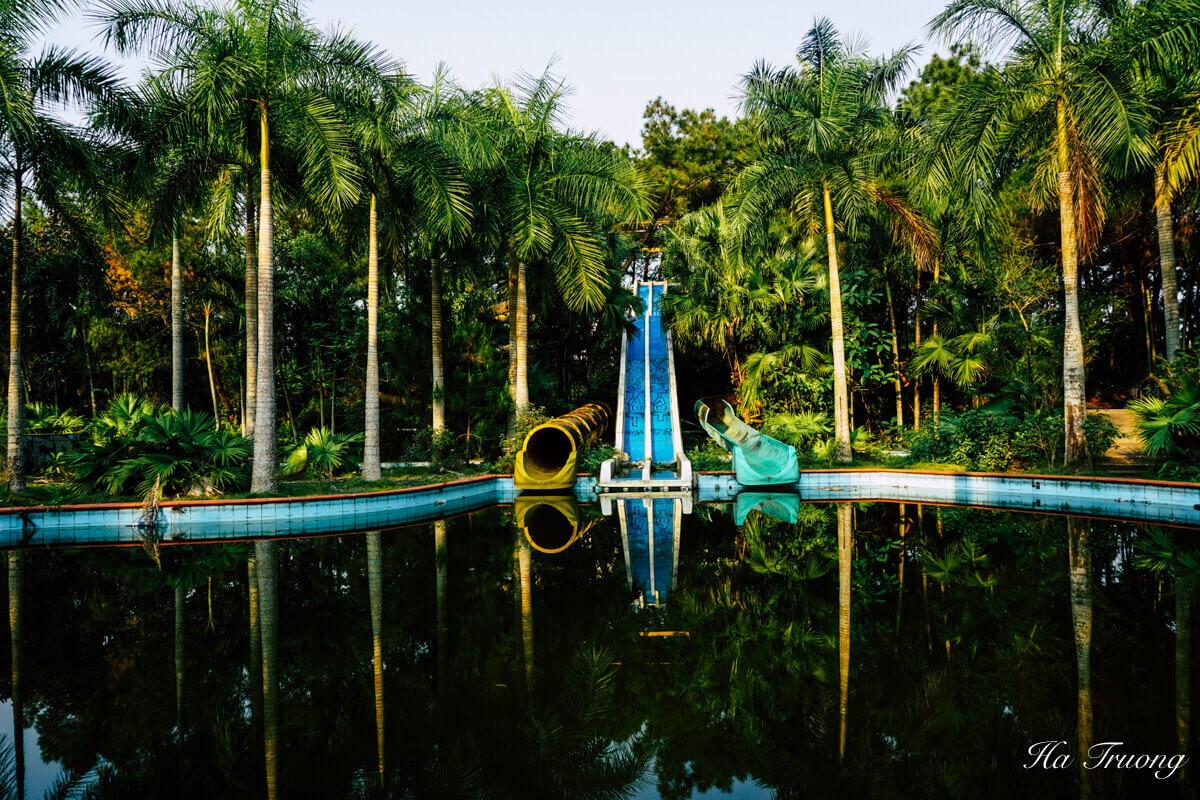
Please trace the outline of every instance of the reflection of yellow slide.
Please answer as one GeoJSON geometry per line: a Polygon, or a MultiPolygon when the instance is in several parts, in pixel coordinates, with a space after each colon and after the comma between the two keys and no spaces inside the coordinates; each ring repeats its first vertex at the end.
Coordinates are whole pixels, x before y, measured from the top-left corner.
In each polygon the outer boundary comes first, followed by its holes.
{"type": "Polygon", "coordinates": [[[514,486],[520,489],[572,489],[575,484],[579,452],[602,435],[607,427],[610,416],[609,408],[605,404],[591,403],[536,427],[526,436],[522,449],[517,455],[514,468],[514,486]]]}
{"type": "Polygon", "coordinates": [[[581,526],[578,506],[574,495],[534,495],[515,498],[514,509],[517,525],[523,530],[528,541],[535,550],[548,554],[560,553],[573,544],[591,525],[581,526]]]}

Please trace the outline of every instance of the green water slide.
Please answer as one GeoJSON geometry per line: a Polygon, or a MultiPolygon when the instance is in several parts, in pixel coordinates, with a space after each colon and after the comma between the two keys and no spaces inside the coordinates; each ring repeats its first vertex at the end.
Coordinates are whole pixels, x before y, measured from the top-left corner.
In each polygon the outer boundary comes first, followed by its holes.
{"type": "Polygon", "coordinates": [[[748,486],[764,486],[796,483],[799,479],[799,468],[795,449],[753,428],[740,419],[727,401],[720,397],[700,399],[695,405],[695,411],[702,427],[720,446],[732,454],[735,474],[739,483],[748,486]]]}

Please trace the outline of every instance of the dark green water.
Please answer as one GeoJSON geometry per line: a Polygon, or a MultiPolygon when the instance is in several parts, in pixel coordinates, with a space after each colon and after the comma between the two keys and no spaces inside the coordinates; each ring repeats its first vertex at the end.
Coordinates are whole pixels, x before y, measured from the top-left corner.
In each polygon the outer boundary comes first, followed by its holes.
{"type": "Polygon", "coordinates": [[[19,679],[0,669],[1,716],[11,735],[14,691],[25,728],[26,797],[39,797],[64,768],[90,775],[96,797],[265,797],[264,737],[272,742],[276,797],[686,798],[699,796],[772,797],[1180,797],[1200,772],[1190,764],[1165,780],[1138,766],[1081,768],[1079,749],[1115,741],[1108,755],[1170,756],[1190,750],[1190,588],[1197,570],[1194,531],[1162,532],[1131,524],[959,509],[872,504],[839,508],[803,505],[798,525],[752,514],[739,530],[720,506],[700,507],[683,521],[674,583],[662,607],[641,608],[629,581],[617,521],[583,508],[584,535],[559,554],[538,553],[514,527],[512,511],[494,509],[430,526],[382,532],[376,552],[363,534],[277,542],[277,623],[250,624],[247,564],[255,545],[160,546],[161,568],[145,549],[29,550],[9,560],[9,603],[20,619],[19,679]],[[276,640],[277,712],[263,716],[251,635],[276,640]],[[1028,751],[1036,742],[1062,742],[1038,764],[1028,751]],[[386,667],[377,686],[372,660],[376,642],[386,667]]]}

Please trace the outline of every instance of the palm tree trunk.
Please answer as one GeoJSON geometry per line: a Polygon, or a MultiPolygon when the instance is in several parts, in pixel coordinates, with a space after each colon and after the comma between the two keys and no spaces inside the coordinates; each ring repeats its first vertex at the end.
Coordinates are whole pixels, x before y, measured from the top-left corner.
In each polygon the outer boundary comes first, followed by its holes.
{"type": "Polygon", "coordinates": [[[528,375],[528,313],[527,290],[527,270],[525,262],[520,260],[517,269],[517,292],[515,330],[516,340],[516,383],[514,391],[514,400],[517,413],[522,413],[529,404],[528,375]]]}
{"type": "Polygon", "coordinates": [[[1081,798],[1091,797],[1091,773],[1084,765],[1093,742],[1093,718],[1091,690],[1090,652],[1092,636],[1093,615],[1091,589],[1091,556],[1088,543],[1089,530],[1087,521],[1076,517],[1067,517],[1071,615],[1073,624],[1077,662],[1078,727],[1077,736],[1081,781],[1081,798]]]}
{"type": "Polygon", "coordinates": [[[1180,348],[1180,328],[1175,248],[1173,234],[1173,222],[1171,210],[1171,199],[1166,187],[1164,166],[1160,163],[1155,170],[1155,206],[1163,299],[1166,360],[1172,361],[1180,348]]]}
{"type": "Polygon", "coordinates": [[[11,649],[11,696],[12,702],[16,796],[19,800],[23,800],[25,795],[25,766],[23,696],[21,672],[21,657],[23,638],[22,604],[23,598],[23,571],[24,553],[19,550],[11,550],[8,555],[9,622],[11,649]]]}
{"type": "Polygon", "coordinates": [[[381,788],[384,784],[385,766],[385,728],[383,638],[383,569],[381,535],[379,531],[366,533],[369,599],[373,650],[374,693],[376,728],[378,772],[381,788]]]}
{"type": "Polygon", "coordinates": [[[849,462],[852,457],[850,437],[848,391],[845,360],[843,323],[839,271],[833,214],[828,186],[823,186],[823,195],[829,276],[830,310],[834,375],[834,400],[835,434],[837,448],[836,459],[840,462],[849,462]]]}
{"type": "Polygon", "coordinates": [[[518,274],[516,257],[509,253],[508,296],[507,309],[509,340],[508,384],[510,397],[513,408],[509,424],[509,435],[515,433],[517,409],[516,391],[517,351],[516,317],[518,274]]]}
{"type": "Polygon", "coordinates": [[[1069,161],[1065,104],[1061,98],[1057,101],[1058,149],[1058,184],[1065,304],[1063,364],[1063,379],[1065,442],[1064,465],[1070,465],[1087,458],[1086,442],[1083,428],[1086,412],[1084,355],[1079,306],[1078,248],[1075,224],[1074,203],[1069,161]]]}
{"type": "Polygon", "coordinates": [[[214,424],[219,430],[220,420],[217,393],[215,383],[215,378],[211,352],[210,321],[212,310],[212,304],[206,301],[203,307],[204,319],[204,337],[205,359],[211,399],[214,415],[214,424]]]}
{"type": "Polygon", "coordinates": [[[9,371],[7,389],[7,459],[9,492],[16,493],[25,489],[24,458],[22,445],[23,403],[22,389],[23,383],[21,349],[21,309],[20,288],[21,242],[23,234],[22,213],[22,183],[20,171],[16,171],[14,179],[15,205],[12,239],[12,256],[10,310],[9,371]]]}
{"type": "MultiPolygon", "coordinates": [[[[920,273],[919,268],[916,273],[916,302],[914,314],[914,338],[913,351],[918,350],[921,344],[921,316],[920,312],[921,302],[921,290],[920,273]]],[[[912,381],[913,387],[913,431],[920,431],[921,406],[920,391],[920,376],[914,376],[912,381]]]]}
{"type": "Polygon", "coordinates": [[[177,412],[182,411],[184,403],[183,394],[183,292],[181,259],[178,235],[178,223],[176,220],[172,233],[171,292],[170,300],[171,312],[171,340],[172,408],[177,412]]]}
{"type": "Polygon", "coordinates": [[[370,199],[368,257],[367,308],[367,347],[365,401],[364,452],[362,475],[365,480],[374,481],[381,479],[380,444],[379,369],[378,342],[378,308],[379,304],[377,232],[377,196],[372,192],[370,199]]]}
{"type": "Polygon", "coordinates": [[[252,493],[274,493],[277,487],[276,422],[273,298],[274,294],[272,215],[271,199],[269,133],[267,108],[264,104],[261,109],[260,122],[261,132],[260,166],[261,170],[259,212],[257,308],[258,324],[258,366],[256,376],[256,405],[253,466],[251,488],[252,493]]]}
{"type": "Polygon", "coordinates": [[[255,427],[257,376],[257,344],[258,340],[257,301],[256,215],[251,182],[247,174],[246,189],[245,276],[245,330],[246,374],[245,401],[243,409],[243,435],[249,437],[253,436],[255,427]]]}
{"type": "Polygon", "coordinates": [[[259,592],[259,599],[263,702],[263,745],[266,794],[268,800],[275,800],[277,796],[278,754],[278,693],[279,685],[277,669],[278,578],[277,571],[277,543],[269,540],[255,541],[255,558],[259,592]]]}
{"type": "Polygon", "coordinates": [[[435,255],[431,264],[431,336],[432,358],[432,427],[435,433],[445,430],[445,405],[442,302],[442,272],[440,260],[435,255]]]}
{"type": "Polygon", "coordinates": [[[904,423],[901,369],[895,311],[893,301],[890,282],[885,280],[885,289],[889,315],[894,372],[895,376],[893,382],[894,386],[896,413],[896,425],[902,428],[904,423]]]}
{"type": "Polygon", "coordinates": [[[839,763],[844,759],[847,733],[851,632],[851,587],[853,546],[852,505],[840,502],[837,506],[838,539],[839,593],[839,763]]]}

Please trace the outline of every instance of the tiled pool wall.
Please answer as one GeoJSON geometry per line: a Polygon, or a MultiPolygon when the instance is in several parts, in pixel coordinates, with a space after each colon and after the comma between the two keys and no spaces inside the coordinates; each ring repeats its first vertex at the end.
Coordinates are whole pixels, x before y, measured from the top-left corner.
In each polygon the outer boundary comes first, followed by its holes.
{"type": "Polygon", "coordinates": [[[969,473],[935,473],[894,470],[830,470],[803,472],[798,483],[800,499],[809,501],[876,500],[955,505],[1107,517],[1173,525],[1200,526],[1200,484],[1079,477],[969,473]]]}
{"type": "MultiPolygon", "coordinates": [[[[516,494],[509,476],[485,476],[477,478],[398,491],[323,497],[220,501],[171,502],[160,505],[158,534],[162,540],[191,542],[285,536],[309,536],[348,531],[367,531],[419,523],[505,503],[511,503],[516,494]]],[[[13,547],[24,543],[33,545],[140,544],[146,532],[143,507],[126,503],[100,506],[66,506],[0,510],[0,548],[13,547]]]]}
{"type": "MultiPolygon", "coordinates": [[[[798,484],[773,488],[778,491],[797,491],[803,501],[890,501],[973,506],[1111,517],[1146,522],[1200,527],[1200,484],[1048,476],[918,472],[875,470],[803,471],[798,484]]],[[[418,488],[340,496],[220,501],[166,502],[160,508],[159,535],[163,541],[198,542],[260,537],[301,536],[383,529],[434,520],[513,501],[517,494],[510,476],[492,475],[418,488]]],[[[143,509],[135,503],[0,509],[0,548],[35,545],[140,544],[144,536],[143,509]]],[[[698,473],[696,499],[729,503],[742,490],[731,473],[698,473]]],[[[596,502],[596,478],[581,475],[574,492],[580,502],[596,502]]]]}

